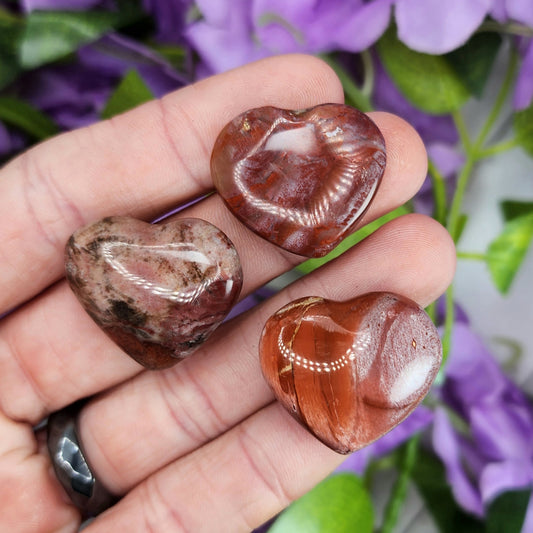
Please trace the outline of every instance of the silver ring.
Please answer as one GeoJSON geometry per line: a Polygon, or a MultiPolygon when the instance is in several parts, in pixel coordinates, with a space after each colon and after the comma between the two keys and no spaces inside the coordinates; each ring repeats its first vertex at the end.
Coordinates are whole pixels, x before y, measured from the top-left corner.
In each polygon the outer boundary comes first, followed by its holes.
{"type": "Polygon", "coordinates": [[[85,402],[77,402],[49,416],[47,428],[47,445],[56,476],[74,504],[78,507],[84,518],[96,516],[115,503],[119,499],[105,488],[94,475],[85,457],[81,443],[78,436],[77,424],[78,415],[85,402]]]}

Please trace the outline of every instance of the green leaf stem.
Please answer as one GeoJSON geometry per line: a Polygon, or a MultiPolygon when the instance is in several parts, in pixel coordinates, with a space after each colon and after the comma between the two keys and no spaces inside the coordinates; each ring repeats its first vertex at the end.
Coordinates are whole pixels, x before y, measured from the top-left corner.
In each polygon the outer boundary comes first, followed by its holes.
{"type": "Polygon", "coordinates": [[[351,473],[342,473],[331,476],[316,486],[309,492],[289,506],[274,523],[268,533],[292,533],[296,532],[317,533],[327,532],[332,533],[372,533],[374,518],[373,509],[370,497],[360,479],[351,473]]]}
{"type": "Polygon", "coordinates": [[[333,250],[324,257],[309,259],[296,268],[303,273],[309,273],[340,255],[367,237],[386,223],[400,216],[410,212],[409,208],[404,205],[384,215],[378,219],[366,225],[347,237],[333,250]]]}

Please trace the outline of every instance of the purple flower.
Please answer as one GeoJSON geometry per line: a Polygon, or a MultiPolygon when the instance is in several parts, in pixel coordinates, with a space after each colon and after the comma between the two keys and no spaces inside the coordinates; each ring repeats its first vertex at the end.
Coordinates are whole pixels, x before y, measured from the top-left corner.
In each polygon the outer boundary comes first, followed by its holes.
{"type": "Polygon", "coordinates": [[[11,131],[7,129],[0,120],[0,161],[15,152],[22,150],[25,145],[25,140],[23,135],[17,132],[11,131]]]}
{"type": "Polygon", "coordinates": [[[183,43],[183,32],[188,22],[188,18],[194,4],[194,0],[143,0],[144,10],[152,15],[156,23],[157,28],[156,39],[161,42],[172,43],[183,43]]]}
{"type": "Polygon", "coordinates": [[[197,4],[205,19],[188,26],[186,33],[189,43],[197,50],[205,65],[208,72],[220,72],[266,56],[282,53],[299,52],[315,53],[335,50],[360,51],[371,45],[378,39],[388,26],[393,0],[376,0],[372,2],[336,0],[303,0],[296,3],[278,0],[236,0],[232,3],[209,0],[199,0],[197,4]]]}
{"type": "Polygon", "coordinates": [[[225,2],[211,2],[207,0],[199,0],[197,4],[203,15],[204,19],[189,26],[185,32],[188,41],[199,55],[203,62],[203,73],[207,74],[224,71],[249,62],[265,57],[269,54],[267,50],[261,48],[253,39],[253,27],[250,9],[249,0],[234,0],[231,5],[225,2]]]}
{"type": "Polygon", "coordinates": [[[493,18],[500,22],[506,22],[510,20],[514,21],[533,27],[533,11],[531,2],[528,0],[493,0],[493,4],[490,13],[493,18]]]}
{"type": "Polygon", "coordinates": [[[435,451],[445,465],[448,480],[457,501],[468,511],[479,516],[483,515],[491,501],[502,492],[531,486],[533,482],[533,410],[525,395],[503,374],[499,366],[476,335],[465,324],[457,323],[454,328],[452,348],[446,371],[446,380],[440,392],[447,409],[437,409],[433,426],[433,444],[435,451]],[[458,432],[454,424],[457,414],[464,421],[458,432]]]}
{"type": "Polygon", "coordinates": [[[433,54],[443,54],[463,45],[482,22],[492,6],[492,0],[448,0],[444,2],[440,0],[396,0],[395,16],[398,28],[398,37],[409,47],[418,51],[433,54]]]}

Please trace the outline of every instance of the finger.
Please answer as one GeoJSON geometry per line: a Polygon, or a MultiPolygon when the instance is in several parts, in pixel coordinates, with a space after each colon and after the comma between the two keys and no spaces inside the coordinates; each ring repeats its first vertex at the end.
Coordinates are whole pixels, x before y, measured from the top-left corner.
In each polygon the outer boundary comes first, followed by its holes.
{"type": "MultiPolygon", "coordinates": [[[[141,370],[140,366],[124,356],[123,352],[99,330],[83,311],[65,284],[60,283],[0,322],[0,406],[12,417],[34,423],[47,414],[82,397],[94,394],[136,374],[141,370]]],[[[408,201],[419,188],[425,176],[426,164],[426,153],[420,138],[410,126],[398,117],[384,113],[375,113],[372,117],[384,133],[389,157],[383,180],[376,197],[365,217],[366,222],[408,201]]],[[[195,216],[210,221],[225,232],[235,244],[241,259],[244,275],[243,296],[290,268],[303,259],[285,252],[254,235],[231,215],[216,194],[183,212],[180,216],[195,216]]]]}
{"type": "Polygon", "coordinates": [[[92,533],[120,528],[132,523],[141,524],[138,531],[211,531],[221,524],[229,531],[249,531],[280,511],[342,462],[343,457],[331,451],[303,429],[276,403],[270,403],[272,397],[261,377],[256,351],[261,328],[268,316],[280,306],[295,298],[316,294],[330,298],[348,298],[370,290],[390,290],[406,295],[425,305],[441,293],[450,281],[454,271],[455,257],[453,245],[447,233],[431,219],[419,216],[408,216],[391,222],[338,260],[292,286],[234,323],[226,326],[223,350],[194,360],[161,374],[146,374],[102,398],[87,409],[82,420],[82,435],[94,468],[110,483],[128,477],[158,456],[160,463],[156,466],[152,461],[151,475],[138,485],[118,504],[96,520],[92,527],[92,533]],[[124,440],[115,437],[122,432],[117,412],[128,428],[132,426],[142,407],[129,404],[142,393],[143,398],[155,399],[154,403],[143,401],[142,424],[138,424],[135,438],[128,440],[124,454],[124,440]],[[113,451],[126,462],[111,465],[113,451]],[[145,425],[154,417],[158,429],[145,425]],[[170,462],[176,451],[182,455],[180,459],[170,462]],[[151,386],[147,380],[160,380],[158,386],[151,386]],[[122,448],[110,445],[115,438],[122,448]],[[104,434],[113,423],[113,432],[104,434]],[[166,450],[161,448],[161,441],[166,441],[166,450]],[[141,447],[151,450],[149,454],[143,453],[141,447]],[[169,466],[161,468],[165,458],[169,466]],[[187,381],[193,375],[194,383],[187,381]],[[155,390],[157,395],[146,393],[155,390]]]}
{"type": "Polygon", "coordinates": [[[321,61],[310,56],[293,55],[266,59],[184,88],[160,100],[148,103],[119,117],[53,139],[36,147],[2,169],[0,183],[0,279],[4,289],[0,297],[0,313],[30,298],[62,275],[63,247],[70,234],[80,226],[108,215],[127,214],[147,219],[211,188],[209,165],[211,149],[220,130],[234,116],[250,108],[266,105],[293,108],[300,108],[327,102],[343,102],[342,88],[332,70],[321,61]]]}
{"type": "Polygon", "coordinates": [[[277,404],[273,403],[209,444],[152,476],[138,486],[116,505],[98,518],[86,529],[87,533],[127,530],[134,528],[136,532],[164,531],[169,533],[189,531],[200,532],[222,531],[249,532],[273,516],[311,488],[346,458],[330,450],[308,433],[277,404]]]}
{"type": "Polygon", "coordinates": [[[124,493],[153,472],[220,435],[271,401],[273,396],[262,377],[258,360],[257,346],[262,327],[270,314],[289,301],[303,296],[316,295],[337,300],[344,300],[374,290],[392,291],[409,296],[424,306],[437,297],[449,283],[454,270],[455,254],[450,238],[443,228],[431,219],[413,214],[391,222],[334,262],[299,281],[253,311],[223,326],[216,349],[209,347],[172,369],[159,373],[146,373],[100,397],[85,408],[81,420],[81,434],[90,462],[106,485],[115,493],[124,493]]]}
{"type": "Polygon", "coordinates": [[[80,520],[79,514],[66,498],[52,472],[49,457],[39,453],[32,429],[28,425],[14,422],[7,417],[0,411],[0,480],[0,497],[2,512],[0,512],[0,532],[33,533],[64,533],[77,531],[80,520]]]}

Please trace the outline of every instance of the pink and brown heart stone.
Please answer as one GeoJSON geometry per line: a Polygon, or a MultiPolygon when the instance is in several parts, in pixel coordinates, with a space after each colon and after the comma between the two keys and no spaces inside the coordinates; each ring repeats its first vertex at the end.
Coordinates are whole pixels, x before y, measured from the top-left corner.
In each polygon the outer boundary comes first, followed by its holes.
{"type": "Polygon", "coordinates": [[[211,160],[211,173],[215,187],[233,214],[258,235],[291,252],[308,257],[319,257],[326,254],[354,229],[375,195],[385,168],[386,159],[384,138],[374,122],[364,114],[349,106],[338,104],[324,104],[306,110],[294,111],[265,107],[250,110],[233,119],[220,133],[215,143],[211,160]]]}
{"type": "Polygon", "coordinates": [[[440,368],[442,350],[439,335],[429,316],[413,301],[395,294],[374,292],[345,302],[336,302],[317,297],[304,298],[293,302],[280,309],[267,322],[260,341],[260,358],[263,373],[278,400],[297,420],[320,440],[338,453],[346,454],[366,446],[393,428],[408,416],[426,395],[440,368]]]}
{"type": "Polygon", "coordinates": [[[128,217],[109,217],[79,230],[73,234],[66,246],[66,275],[71,288],[93,320],[131,357],[149,369],[161,369],[174,365],[201,345],[223,320],[237,299],[242,285],[242,273],[238,255],[233,245],[224,233],[208,222],[198,219],[182,219],[164,224],[153,225],[128,217]]]}

